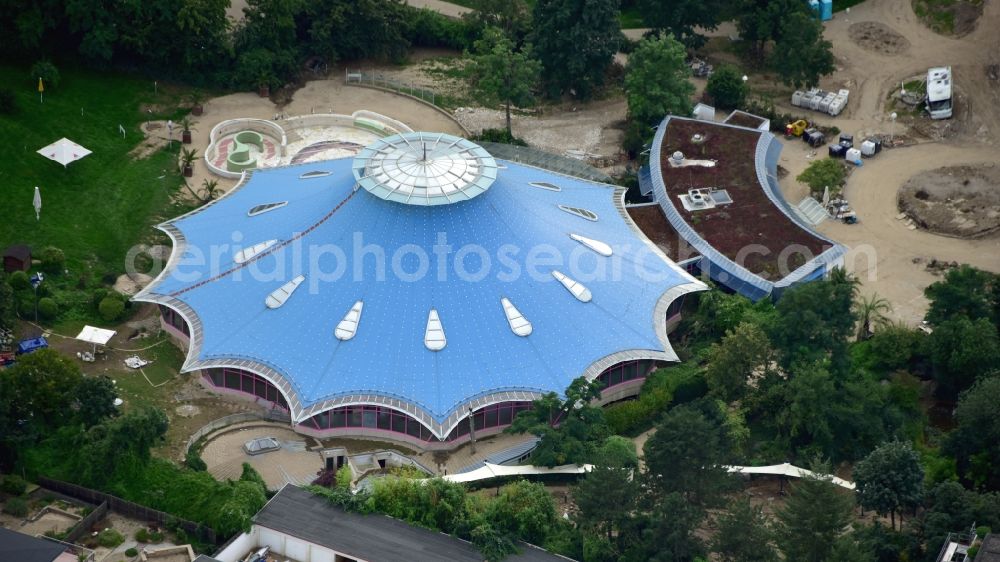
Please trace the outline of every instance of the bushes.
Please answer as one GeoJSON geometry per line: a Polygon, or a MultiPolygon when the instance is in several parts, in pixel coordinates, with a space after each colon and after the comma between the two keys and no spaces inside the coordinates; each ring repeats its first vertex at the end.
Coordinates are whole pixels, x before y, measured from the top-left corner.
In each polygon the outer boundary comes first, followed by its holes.
{"type": "Polygon", "coordinates": [[[30,68],[31,80],[36,83],[40,77],[44,82],[45,88],[54,88],[58,86],[60,81],[60,74],[56,66],[47,60],[42,60],[37,62],[30,68]]]}
{"type": "Polygon", "coordinates": [[[31,289],[31,285],[29,277],[26,272],[18,270],[10,274],[8,282],[11,287],[14,291],[19,291],[31,289]]]}
{"type": "Polygon", "coordinates": [[[0,88],[0,114],[7,115],[12,115],[17,113],[18,108],[16,96],[12,90],[5,88],[0,88]]]}
{"type": "Polygon", "coordinates": [[[107,548],[113,548],[123,543],[125,539],[123,535],[114,529],[106,529],[97,534],[97,543],[101,546],[107,548]]]}
{"type": "Polygon", "coordinates": [[[814,193],[822,193],[825,187],[831,188],[831,195],[841,187],[845,183],[846,177],[846,166],[841,161],[830,158],[826,158],[813,161],[796,179],[801,182],[806,183],[814,193]]]}
{"type": "Polygon", "coordinates": [[[735,109],[744,103],[748,89],[742,78],[742,74],[734,67],[730,65],[723,65],[710,76],[707,82],[706,91],[712,98],[713,103],[718,107],[726,109],[735,109]]]}
{"type": "Polygon", "coordinates": [[[700,366],[686,363],[654,371],[646,380],[636,400],[615,404],[605,409],[605,418],[611,431],[616,434],[634,436],[653,426],[659,417],[669,406],[688,402],[703,396],[708,390],[700,366]]]}
{"type": "Polygon", "coordinates": [[[188,451],[185,457],[185,465],[192,470],[197,471],[207,471],[207,465],[201,457],[198,451],[193,447],[188,450],[188,451]]]}
{"type": "Polygon", "coordinates": [[[44,272],[56,275],[64,272],[65,258],[65,253],[60,249],[53,246],[48,246],[43,249],[39,255],[41,262],[41,268],[44,272]]]}
{"type": "Polygon", "coordinates": [[[472,46],[474,32],[464,20],[459,20],[447,17],[428,9],[411,9],[408,14],[409,22],[409,28],[404,32],[406,37],[412,45],[426,47],[440,47],[458,50],[465,50],[472,46]]]}
{"type": "Polygon", "coordinates": [[[37,305],[39,317],[46,320],[51,320],[57,317],[59,312],[59,308],[55,301],[51,298],[46,297],[39,300],[37,305]]]}
{"type": "Polygon", "coordinates": [[[124,302],[119,297],[113,296],[107,296],[100,303],[98,310],[102,318],[106,321],[111,322],[117,320],[123,315],[125,308],[124,302]]]}
{"type": "Polygon", "coordinates": [[[127,549],[126,550],[124,554],[129,557],[134,557],[138,556],[138,551],[135,547],[127,549]]]}
{"type": "Polygon", "coordinates": [[[164,538],[163,534],[158,531],[151,531],[145,528],[143,528],[136,532],[134,536],[136,541],[141,543],[154,544],[163,542],[164,538]]]}
{"type": "Polygon", "coordinates": [[[6,513],[16,517],[24,517],[28,515],[29,510],[28,505],[25,499],[20,497],[15,497],[8,499],[4,506],[3,511],[6,513]]]}
{"type": "Polygon", "coordinates": [[[523,140],[510,134],[506,129],[483,129],[478,135],[474,136],[472,140],[478,141],[493,142],[513,145],[518,146],[527,146],[527,143],[523,140]]]}
{"type": "Polygon", "coordinates": [[[22,496],[26,491],[27,487],[27,483],[24,479],[17,475],[7,475],[0,488],[5,494],[12,496],[22,496]]]}

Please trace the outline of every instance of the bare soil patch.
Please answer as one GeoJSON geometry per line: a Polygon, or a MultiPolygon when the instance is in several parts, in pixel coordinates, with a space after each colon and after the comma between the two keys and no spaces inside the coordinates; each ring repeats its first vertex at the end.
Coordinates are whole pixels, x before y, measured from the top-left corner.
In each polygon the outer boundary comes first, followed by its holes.
{"type": "Polygon", "coordinates": [[[1000,230],[1000,169],[994,163],[975,166],[962,166],[946,167],[922,173],[912,177],[900,187],[897,199],[898,209],[911,217],[920,227],[935,233],[965,238],[980,237],[1000,230]]]}
{"type": "Polygon", "coordinates": [[[886,55],[897,55],[909,49],[910,45],[909,40],[884,23],[870,21],[853,23],[848,29],[849,38],[859,46],[867,50],[886,55]]]}

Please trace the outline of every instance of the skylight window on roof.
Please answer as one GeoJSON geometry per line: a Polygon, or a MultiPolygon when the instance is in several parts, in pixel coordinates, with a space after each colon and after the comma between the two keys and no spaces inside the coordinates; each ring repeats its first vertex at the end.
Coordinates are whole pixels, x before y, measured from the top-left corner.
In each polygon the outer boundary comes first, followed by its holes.
{"type": "Polygon", "coordinates": [[[299,179],[309,179],[323,177],[328,176],[333,173],[329,171],[315,170],[313,171],[305,172],[299,176],[299,179]]]}
{"type": "Polygon", "coordinates": [[[525,337],[531,334],[533,329],[531,324],[507,298],[502,298],[501,303],[508,322],[513,333],[521,337],[525,337]]]}
{"type": "Polygon", "coordinates": [[[268,241],[261,242],[249,247],[244,248],[235,254],[233,258],[234,262],[240,264],[245,263],[268,249],[277,243],[277,240],[266,240],[268,241]]]}
{"type": "Polygon", "coordinates": [[[561,187],[557,185],[547,182],[530,182],[529,185],[538,188],[557,192],[561,191],[561,187]]]}
{"type": "Polygon", "coordinates": [[[586,247],[603,256],[608,257],[612,256],[613,252],[611,246],[604,242],[585,237],[571,232],[570,237],[586,247]]]}
{"type": "Polygon", "coordinates": [[[271,309],[276,309],[282,306],[290,297],[304,280],[305,278],[302,274],[289,281],[268,295],[265,302],[266,306],[271,309]]]}
{"type": "Polygon", "coordinates": [[[578,216],[587,220],[594,221],[598,221],[598,216],[593,212],[589,210],[581,208],[575,207],[571,207],[563,205],[558,205],[558,208],[568,213],[578,216]]]}
{"type": "Polygon", "coordinates": [[[432,351],[439,351],[445,348],[447,342],[442,324],[436,309],[431,309],[429,312],[425,330],[424,341],[426,348],[432,351]]]}
{"type": "Polygon", "coordinates": [[[289,202],[285,201],[280,201],[282,202],[277,202],[264,204],[255,206],[251,208],[248,212],[248,216],[255,216],[280,208],[285,206],[289,202]]]}
{"type": "Polygon", "coordinates": [[[335,330],[335,337],[342,341],[346,341],[352,339],[356,334],[359,324],[363,307],[363,301],[358,300],[345,315],[343,319],[338,324],[335,330]]]}
{"type": "Polygon", "coordinates": [[[557,270],[553,270],[552,275],[576,298],[582,302],[586,303],[592,301],[592,294],[588,288],[557,270]]]}

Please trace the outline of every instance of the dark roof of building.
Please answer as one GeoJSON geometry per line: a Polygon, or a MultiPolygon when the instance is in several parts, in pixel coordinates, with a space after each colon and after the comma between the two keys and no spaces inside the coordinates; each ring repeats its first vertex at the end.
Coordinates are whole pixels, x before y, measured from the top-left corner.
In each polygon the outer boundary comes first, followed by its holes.
{"type": "Polygon", "coordinates": [[[19,533],[0,527],[0,559],[21,562],[51,562],[57,558],[66,550],[62,545],[42,539],[19,533]]]}
{"type": "MultiPolygon", "coordinates": [[[[484,558],[472,544],[449,535],[414,526],[388,516],[373,514],[364,515],[345,511],[331,504],[327,500],[308,491],[291,485],[285,485],[254,518],[256,524],[336,551],[345,555],[375,562],[406,560],[410,562],[430,561],[481,562],[484,558]]],[[[521,543],[519,554],[506,558],[512,562],[566,562],[566,558],[558,556],[533,546],[521,543]]]]}
{"type": "Polygon", "coordinates": [[[977,555],[974,562],[1000,562],[1000,535],[991,533],[986,535],[981,544],[977,555]]]}
{"type": "Polygon", "coordinates": [[[23,261],[25,261],[31,258],[31,251],[29,246],[25,245],[13,245],[6,248],[3,254],[3,257],[13,257],[23,261]]]}

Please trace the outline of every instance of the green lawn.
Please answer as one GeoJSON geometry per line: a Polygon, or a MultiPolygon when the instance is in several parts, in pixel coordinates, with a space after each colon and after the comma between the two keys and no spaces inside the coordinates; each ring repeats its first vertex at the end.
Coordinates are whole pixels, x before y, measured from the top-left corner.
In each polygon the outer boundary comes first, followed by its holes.
{"type": "Polygon", "coordinates": [[[132,160],[127,153],[141,140],[140,123],[146,118],[139,106],[151,103],[154,118],[179,118],[182,114],[178,107],[182,91],[162,85],[155,97],[151,81],[77,70],[63,64],[60,86],[46,88],[44,104],[39,102],[36,84],[23,68],[0,66],[0,86],[15,90],[20,111],[14,115],[0,115],[4,158],[0,162],[0,208],[4,213],[0,225],[0,246],[25,242],[37,250],[51,244],[64,250],[70,271],[88,263],[97,277],[124,271],[124,257],[129,247],[152,232],[150,227],[158,218],[170,215],[170,195],[180,186],[175,154],[163,150],[144,160],[132,160]],[[89,156],[65,168],[35,152],[39,149],[65,136],[94,152],[89,156]],[[36,222],[32,206],[33,188],[40,186],[43,204],[41,221],[36,222]],[[124,141],[118,129],[120,123],[128,133],[124,141]]]}

